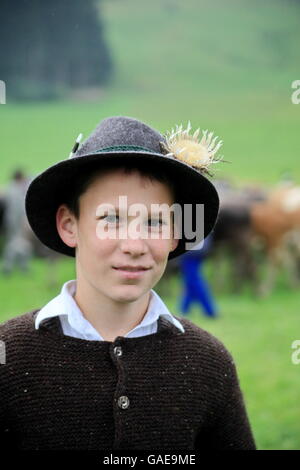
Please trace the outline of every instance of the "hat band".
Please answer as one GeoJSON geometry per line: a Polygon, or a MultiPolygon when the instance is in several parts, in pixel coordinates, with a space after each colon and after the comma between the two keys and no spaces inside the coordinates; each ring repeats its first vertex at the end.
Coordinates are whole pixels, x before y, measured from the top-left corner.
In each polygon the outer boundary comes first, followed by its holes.
{"type": "Polygon", "coordinates": [[[128,145],[121,145],[119,146],[112,146],[103,148],[95,151],[94,153],[108,152],[119,151],[137,151],[146,151],[150,153],[154,153],[154,151],[148,148],[140,146],[128,145]]]}

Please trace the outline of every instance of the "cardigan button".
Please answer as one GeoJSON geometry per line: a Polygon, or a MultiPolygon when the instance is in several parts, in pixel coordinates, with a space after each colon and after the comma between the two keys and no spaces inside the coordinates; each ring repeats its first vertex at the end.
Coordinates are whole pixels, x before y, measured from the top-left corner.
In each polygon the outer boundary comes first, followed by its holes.
{"type": "Polygon", "coordinates": [[[122,354],[122,348],[120,346],[116,346],[115,348],[114,346],[114,354],[117,356],[121,356],[122,354]]]}
{"type": "Polygon", "coordinates": [[[129,398],[126,396],[121,396],[120,398],[119,396],[118,402],[118,406],[123,409],[127,409],[129,406],[129,398]]]}

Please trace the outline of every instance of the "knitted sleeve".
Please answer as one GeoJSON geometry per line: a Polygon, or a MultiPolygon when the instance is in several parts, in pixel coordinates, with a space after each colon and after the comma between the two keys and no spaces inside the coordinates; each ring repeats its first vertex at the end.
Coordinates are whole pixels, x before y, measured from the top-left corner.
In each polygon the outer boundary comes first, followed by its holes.
{"type": "Polygon", "coordinates": [[[7,410],[9,401],[11,397],[10,388],[10,384],[11,380],[8,372],[10,355],[9,355],[11,342],[8,338],[6,332],[13,320],[8,320],[4,323],[0,324],[0,397],[0,448],[6,450],[6,451],[15,449],[15,442],[16,442],[14,434],[8,423],[8,414],[7,410]]]}
{"type": "Polygon", "coordinates": [[[4,388],[5,387],[6,377],[4,373],[5,369],[6,357],[6,348],[5,339],[2,333],[1,328],[1,324],[0,327],[0,435],[1,437],[4,429],[4,424],[6,396],[4,388]]]}
{"type": "MultiPolygon", "coordinates": [[[[1,403],[0,408],[0,447],[7,450],[8,449],[10,450],[12,444],[10,431],[7,425],[6,419],[5,406],[6,401],[2,394],[0,389],[0,403],[1,403]]],[[[1,383],[0,384],[0,388],[1,388],[1,383]]],[[[1,378],[0,381],[1,382],[1,378]]]]}
{"type": "Polygon", "coordinates": [[[256,445],[250,425],[243,396],[240,386],[236,368],[233,358],[227,371],[229,375],[228,387],[225,401],[218,406],[217,414],[212,426],[204,431],[206,432],[196,438],[196,449],[231,450],[256,450],[256,445]]]}
{"type": "MultiPolygon", "coordinates": [[[[6,421],[7,418],[6,413],[7,395],[5,389],[5,385],[7,381],[4,373],[3,373],[5,366],[2,361],[0,364],[0,447],[6,450],[10,440],[10,436],[6,421]]],[[[0,342],[1,340],[1,334],[0,336],[0,342]]]]}

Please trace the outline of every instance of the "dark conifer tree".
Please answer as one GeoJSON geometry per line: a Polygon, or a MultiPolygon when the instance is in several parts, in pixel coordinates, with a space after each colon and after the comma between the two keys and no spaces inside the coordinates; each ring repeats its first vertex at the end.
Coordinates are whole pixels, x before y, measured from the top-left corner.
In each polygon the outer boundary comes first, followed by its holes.
{"type": "Polygon", "coordinates": [[[5,81],[7,89],[7,97],[41,99],[55,97],[64,90],[75,88],[103,85],[107,84],[113,72],[111,55],[103,35],[103,26],[99,12],[99,0],[1,0],[0,55],[0,79],[5,81]]]}

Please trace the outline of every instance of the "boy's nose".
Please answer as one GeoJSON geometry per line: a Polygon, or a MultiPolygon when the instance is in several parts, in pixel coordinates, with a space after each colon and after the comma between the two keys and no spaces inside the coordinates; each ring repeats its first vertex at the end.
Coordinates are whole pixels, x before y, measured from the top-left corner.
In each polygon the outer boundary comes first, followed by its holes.
{"type": "Polygon", "coordinates": [[[148,247],[146,241],[141,237],[143,236],[140,236],[136,238],[129,238],[120,241],[120,245],[121,249],[124,253],[139,254],[143,254],[147,252],[148,251],[148,247]]]}

